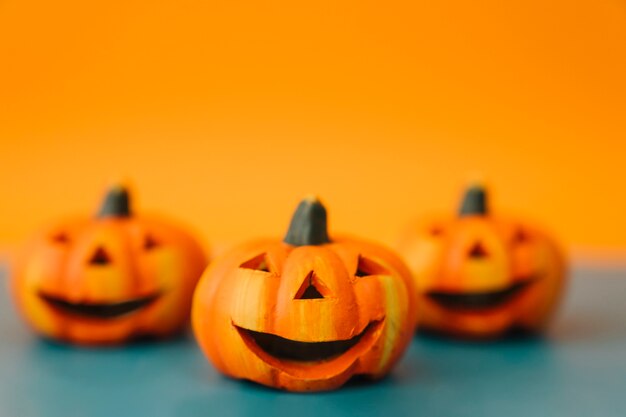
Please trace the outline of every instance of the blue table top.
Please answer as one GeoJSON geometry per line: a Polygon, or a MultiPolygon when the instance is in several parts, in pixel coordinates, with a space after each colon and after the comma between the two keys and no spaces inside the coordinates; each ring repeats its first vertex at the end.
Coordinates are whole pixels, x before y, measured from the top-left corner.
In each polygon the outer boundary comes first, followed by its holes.
{"type": "Polygon", "coordinates": [[[0,285],[0,416],[82,416],[198,416],[289,415],[325,417],[345,415],[398,416],[569,416],[623,416],[626,409],[626,270],[575,270],[567,297],[558,317],[544,337],[485,343],[458,342],[432,337],[417,336],[407,353],[389,377],[376,383],[352,383],[335,392],[311,394],[296,394],[277,391],[220,376],[205,359],[190,336],[170,342],[136,344],[122,348],[89,349],[53,344],[36,338],[18,319],[7,296],[6,285],[0,285]]]}

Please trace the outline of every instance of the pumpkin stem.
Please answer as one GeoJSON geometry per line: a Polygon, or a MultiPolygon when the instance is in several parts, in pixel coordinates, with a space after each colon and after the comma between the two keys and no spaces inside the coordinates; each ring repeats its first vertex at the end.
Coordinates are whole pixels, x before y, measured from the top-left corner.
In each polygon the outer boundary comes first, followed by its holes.
{"type": "Polygon", "coordinates": [[[326,244],[331,242],[327,232],[327,213],[325,208],[317,197],[308,197],[301,201],[296,210],[293,216],[287,233],[283,241],[290,245],[296,246],[319,245],[326,244]]]}
{"type": "Polygon", "coordinates": [[[115,217],[130,217],[132,214],[130,208],[130,198],[129,193],[126,187],[118,185],[111,188],[107,193],[104,199],[96,217],[98,218],[115,217]]]}
{"type": "Polygon", "coordinates": [[[459,212],[460,217],[471,215],[488,215],[487,198],[487,193],[484,186],[480,185],[472,185],[466,190],[459,212]]]}

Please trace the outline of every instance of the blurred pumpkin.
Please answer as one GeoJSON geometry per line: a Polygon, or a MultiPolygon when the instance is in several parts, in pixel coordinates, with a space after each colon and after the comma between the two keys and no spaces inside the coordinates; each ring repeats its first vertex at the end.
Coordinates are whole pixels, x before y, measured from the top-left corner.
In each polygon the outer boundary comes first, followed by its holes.
{"type": "Polygon", "coordinates": [[[200,245],[185,231],[168,221],[135,215],[131,212],[128,190],[118,185],[109,191],[97,216],[57,222],[37,233],[19,257],[12,282],[13,295],[19,310],[30,325],[38,332],[46,337],[80,344],[108,344],[122,342],[132,338],[145,336],[164,337],[180,331],[189,319],[193,289],[207,262],[200,245]]]}
{"type": "Polygon", "coordinates": [[[203,351],[220,371],[232,377],[251,380],[268,386],[295,391],[329,390],[339,387],[354,375],[360,374],[375,378],[383,376],[399,358],[411,339],[416,318],[415,293],[409,271],[397,255],[382,246],[351,238],[330,239],[327,233],[326,210],[316,198],[309,198],[300,203],[284,240],[258,240],[236,247],[215,261],[204,274],[195,292],[192,313],[193,330],[203,351]]]}
{"type": "Polygon", "coordinates": [[[422,329],[471,338],[493,338],[513,330],[537,331],[544,327],[561,298],[565,277],[565,262],[561,251],[555,242],[543,231],[530,223],[491,215],[487,206],[487,192],[482,185],[474,185],[467,189],[457,217],[423,219],[407,230],[398,247],[413,274],[420,300],[419,307],[422,329]]]}

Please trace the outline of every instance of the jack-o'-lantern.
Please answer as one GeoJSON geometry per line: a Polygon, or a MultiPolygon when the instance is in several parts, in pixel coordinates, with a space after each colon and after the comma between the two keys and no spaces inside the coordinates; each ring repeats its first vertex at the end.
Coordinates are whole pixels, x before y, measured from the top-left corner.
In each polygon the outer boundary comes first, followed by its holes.
{"type": "Polygon", "coordinates": [[[12,285],[13,295],[19,310],[30,325],[44,337],[80,344],[114,344],[138,337],[164,337],[180,331],[189,320],[193,289],[207,262],[201,248],[194,238],[179,226],[163,219],[136,215],[131,212],[128,192],[124,187],[118,186],[110,189],[96,218],[75,218],[55,223],[39,232],[25,248],[16,265],[12,285]]]}
{"type": "Polygon", "coordinates": [[[232,377],[251,380],[271,387],[296,391],[317,391],[338,388],[354,375],[378,378],[386,374],[408,345],[413,333],[416,318],[415,295],[410,272],[397,255],[382,246],[352,238],[328,238],[325,208],[316,198],[309,198],[300,203],[284,240],[258,240],[236,247],[215,261],[205,272],[195,292],[192,311],[192,322],[195,335],[203,351],[220,371],[232,377]]]}
{"type": "Polygon", "coordinates": [[[474,185],[467,189],[457,218],[429,218],[418,222],[406,232],[398,248],[412,271],[420,300],[419,306],[421,329],[470,338],[493,338],[518,330],[534,332],[544,327],[561,297],[565,276],[565,266],[563,254],[551,237],[531,223],[491,215],[488,210],[486,189],[480,185],[474,185]]]}

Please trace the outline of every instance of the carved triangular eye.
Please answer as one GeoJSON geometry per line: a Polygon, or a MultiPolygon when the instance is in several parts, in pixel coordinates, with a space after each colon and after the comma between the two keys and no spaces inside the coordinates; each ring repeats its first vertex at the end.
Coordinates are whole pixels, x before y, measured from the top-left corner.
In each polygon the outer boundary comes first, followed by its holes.
{"type": "Polygon", "coordinates": [[[515,244],[519,244],[528,242],[530,239],[530,237],[526,231],[522,229],[517,229],[513,237],[513,243],[515,244]]]}
{"type": "Polygon", "coordinates": [[[432,236],[439,236],[443,235],[444,231],[442,227],[440,226],[434,226],[429,230],[429,234],[432,236]]]}
{"type": "Polygon", "coordinates": [[[144,243],[143,245],[145,250],[148,251],[152,250],[160,246],[160,243],[151,235],[146,235],[144,239],[144,243]]]}
{"type": "Polygon", "coordinates": [[[359,256],[357,268],[355,275],[357,277],[364,277],[374,275],[387,275],[390,273],[387,269],[376,262],[368,258],[362,257],[364,256],[359,256]]]}
{"type": "Polygon", "coordinates": [[[326,289],[312,270],[306,277],[299,289],[294,298],[295,300],[314,299],[321,299],[325,298],[323,293],[328,293],[327,289],[326,289]]]}
{"type": "Polygon", "coordinates": [[[266,259],[266,255],[267,254],[263,253],[243,263],[239,266],[240,268],[256,270],[266,272],[270,272],[266,259]]]}
{"type": "Polygon", "coordinates": [[[469,257],[476,259],[479,259],[484,258],[488,256],[488,253],[484,246],[481,242],[476,242],[472,247],[468,253],[469,257]]]}
{"type": "Polygon", "coordinates": [[[51,240],[56,243],[62,244],[66,244],[69,243],[69,237],[66,233],[62,232],[58,232],[60,233],[54,234],[55,235],[51,236],[51,240]]]}
{"type": "Polygon", "coordinates": [[[92,256],[89,261],[89,264],[94,265],[106,265],[111,263],[111,259],[107,252],[105,251],[103,247],[98,247],[92,256]]]}

